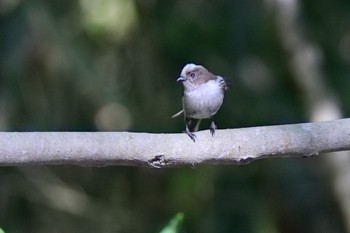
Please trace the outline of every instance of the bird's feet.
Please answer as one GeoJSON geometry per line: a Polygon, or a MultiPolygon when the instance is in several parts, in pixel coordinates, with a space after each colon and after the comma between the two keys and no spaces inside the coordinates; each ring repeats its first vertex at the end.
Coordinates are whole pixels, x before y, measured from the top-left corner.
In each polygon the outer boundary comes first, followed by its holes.
{"type": "Polygon", "coordinates": [[[193,141],[194,142],[195,142],[196,136],[195,134],[188,129],[188,127],[186,127],[185,132],[193,141]]]}
{"type": "Polygon", "coordinates": [[[210,132],[213,137],[215,133],[215,131],[217,128],[216,123],[215,125],[214,121],[212,121],[210,127],[210,132]]]}

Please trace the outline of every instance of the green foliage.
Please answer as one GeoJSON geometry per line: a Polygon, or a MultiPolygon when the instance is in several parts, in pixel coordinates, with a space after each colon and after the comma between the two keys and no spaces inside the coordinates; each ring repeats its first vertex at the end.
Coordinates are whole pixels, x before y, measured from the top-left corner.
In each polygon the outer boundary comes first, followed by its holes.
{"type": "Polygon", "coordinates": [[[184,217],[184,214],[180,212],[181,213],[177,213],[170,221],[160,232],[161,233],[179,233],[180,231],[181,225],[183,221],[184,217]]]}

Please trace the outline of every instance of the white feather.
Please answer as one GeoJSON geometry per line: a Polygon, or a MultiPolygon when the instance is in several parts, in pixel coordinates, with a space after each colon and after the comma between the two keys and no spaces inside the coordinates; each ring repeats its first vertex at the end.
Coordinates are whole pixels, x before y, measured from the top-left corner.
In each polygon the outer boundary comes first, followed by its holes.
{"type": "Polygon", "coordinates": [[[209,80],[209,81],[194,88],[187,88],[184,93],[183,102],[184,110],[186,116],[198,119],[202,119],[209,118],[214,115],[215,115],[218,110],[222,104],[224,96],[224,94],[220,84],[220,78],[213,80],[209,80]]]}

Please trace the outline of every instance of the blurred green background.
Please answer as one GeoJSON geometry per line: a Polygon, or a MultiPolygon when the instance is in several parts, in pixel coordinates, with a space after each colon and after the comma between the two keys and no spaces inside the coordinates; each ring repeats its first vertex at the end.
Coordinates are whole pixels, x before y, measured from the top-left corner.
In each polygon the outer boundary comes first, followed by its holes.
{"type": "MultiPolygon", "coordinates": [[[[230,79],[233,86],[215,120],[219,128],[233,128],[305,122],[310,121],[306,97],[295,77],[297,68],[290,65],[291,53],[287,48],[281,30],[280,10],[270,7],[273,2],[286,3],[287,11],[294,15],[287,3],[296,3],[298,16],[296,20],[299,31],[319,52],[313,59],[322,66],[317,67],[322,75],[322,81],[338,102],[342,112],[347,117],[350,112],[350,1],[306,0],[224,1],[99,0],[68,1],[64,0],[0,0],[0,131],[124,131],[174,133],[184,130],[183,120],[169,118],[180,109],[182,87],[176,80],[183,66],[190,62],[203,65],[214,73],[230,79]]],[[[69,166],[33,167],[0,167],[0,227],[9,233],[30,232],[42,233],[51,232],[159,232],[177,212],[185,213],[182,232],[201,233],[248,232],[256,233],[347,232],[349,221],[334,188],[334,176],[329,171],[328,164],[319,158],[301,159],[272,159],[259,161],[245,166],[204,166],[196,168],[166,169],[162,170],[131,167],[90,168],[69,166]]],[[[210,122],[203,121],[202,126],[205,130],[210,122]]]]}

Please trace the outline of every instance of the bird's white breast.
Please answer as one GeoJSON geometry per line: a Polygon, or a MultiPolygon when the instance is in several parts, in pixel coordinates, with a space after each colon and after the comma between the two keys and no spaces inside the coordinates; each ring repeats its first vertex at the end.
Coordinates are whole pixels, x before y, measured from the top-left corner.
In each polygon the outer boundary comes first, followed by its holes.
{"type": "Polygon", "coordinates": [[[183,102],[185,114],[188,117],[199,119],[209,118],[214,115],[215,115],[218,110],[222,104],[224,96],[223,91],[218,81],[219,80],[212,80],[193,88],[188,88],[184,93],[183,102]]]}

